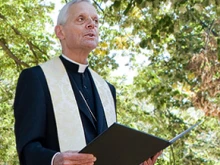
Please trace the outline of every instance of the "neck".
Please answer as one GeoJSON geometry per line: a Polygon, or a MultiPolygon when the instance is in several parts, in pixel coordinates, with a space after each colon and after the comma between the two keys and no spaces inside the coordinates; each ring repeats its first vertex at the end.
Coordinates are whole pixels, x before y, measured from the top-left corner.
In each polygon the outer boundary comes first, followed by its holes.
{"type": "Polygon", "coordinates": [[[62,51],[63,54],[70,59],[78,63],[83,64],[88,64],[88,56],[90,52],[82,51],[80,51],[74,50],[74,52],[64,51],[62,51]]]}

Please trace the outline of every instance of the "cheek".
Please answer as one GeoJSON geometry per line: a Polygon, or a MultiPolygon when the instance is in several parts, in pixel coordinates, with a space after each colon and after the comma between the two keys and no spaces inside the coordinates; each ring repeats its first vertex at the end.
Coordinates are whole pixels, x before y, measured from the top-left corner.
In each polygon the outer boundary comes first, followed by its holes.
{"type": "Polygon", "coordinates": [[[99,36],[99,29],[96,30],[97,36],[99,36]]]}
{"type": "Polygon", "coordinates": [[[75,37],[80,36],[80,30],[77,29],[73,27],[69,27],[66,31],[66,35],[67,37],[74,36],[75,37]]]}
{"type": "Polygon", "coordinates": [[[97,40],[99,40],[99,30],[96,31],[97,36],[97,40]]]}
{"type": "Polygon", "coordinates": [[[67,34],[67,37],[68,39],[76,42],[77,41],[80,39],[80,35],[79,34],[74,32],[71,32],[67,34]]]}

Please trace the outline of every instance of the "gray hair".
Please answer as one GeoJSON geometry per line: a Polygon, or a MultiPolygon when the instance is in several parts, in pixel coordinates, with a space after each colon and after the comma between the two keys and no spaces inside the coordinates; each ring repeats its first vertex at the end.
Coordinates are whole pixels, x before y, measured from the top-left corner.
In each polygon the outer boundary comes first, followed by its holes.
{"type": "Polygon", "coordinates": [[[68,12],[70,7],[74,4],[80,2],[87,2],[91,4],[92,4],[90,0],[73,0],[69,2],[64,5],[62,9],[61,9],[59,14],[58,17],[57,21],[57,25],[61,25],[65,24],[68,18],[68,12]]]}

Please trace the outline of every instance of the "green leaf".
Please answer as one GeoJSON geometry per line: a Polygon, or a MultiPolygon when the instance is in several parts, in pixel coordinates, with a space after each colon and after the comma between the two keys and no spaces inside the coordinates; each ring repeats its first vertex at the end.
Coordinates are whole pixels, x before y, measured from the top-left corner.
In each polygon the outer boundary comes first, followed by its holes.
{"type": "Polygon", "coordinates": [[[113,5],[115,8],[119,8],[121,4],[121,1],[116,0],[113,5]]]}
{"type": "Polygon", "coordinates": [[[123,14],[126,15],[127,15],[129,11],[130,11],[132,6],[132,2],[130,2],[125,10],[123,14]]]}

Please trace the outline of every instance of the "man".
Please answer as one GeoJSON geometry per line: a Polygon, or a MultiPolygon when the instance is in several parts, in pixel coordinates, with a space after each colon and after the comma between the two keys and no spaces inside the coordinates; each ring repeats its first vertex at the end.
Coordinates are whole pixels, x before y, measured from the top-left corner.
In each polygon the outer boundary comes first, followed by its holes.
{"type": "MultiPolygon", "coordinates": [[[[89,68],[87,59],[89,54],[98,44],[98,26],[99,22],[96,10],[89,0],[73,0],[65,5],[60,12],[55,30],[56,35],[60,40],[62,48],[62,55],[38,66],[23,70],[18,81],[14,105],[15,125],[15,130],[17,149],[21,165],[60,165],[65,164],[76,165],[92,165],[97,159],[91,154],[83,154],[77,152],[105,130],[116,120],[115,106],[116,98],[115,88],[110,84],[105,81],[97,74],[89,68]]],[[[142,164],[148,165],[154,164],[157,158],[160,154],[156,155],[142,164]]]]}

